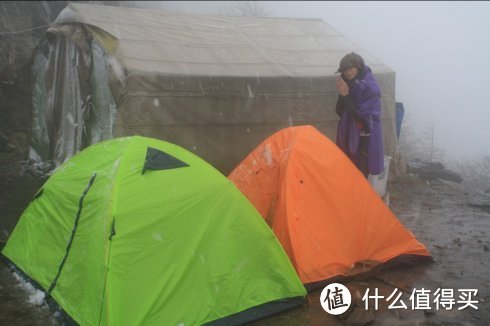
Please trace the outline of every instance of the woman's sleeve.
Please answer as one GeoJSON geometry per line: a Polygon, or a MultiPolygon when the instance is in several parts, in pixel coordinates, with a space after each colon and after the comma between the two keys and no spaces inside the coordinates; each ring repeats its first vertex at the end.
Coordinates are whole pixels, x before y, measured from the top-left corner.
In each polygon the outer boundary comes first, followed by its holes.
{"type": "Polygon", "coordinates": [[[374,82],[370,83],[366,83],[361,86],[364,86],[361,92],[361,98],[359,103],[358,114],[366,119],[370,116],[375,117],[380,117],[381,113],[380,90],[378,85],[374,82]]]}
{"type": "Polygon", "coordinates": [[[344,98],[346,97],[339,95],[336,104],[336,109],[335,107],[336,113],[339,117],[341,117],[345,109],[344,106],[344,98]]]}
{"type": "Polygon", "coordinates": [[[361,118],[358,113],[358,109],[352,98],[349,95],[345,96],[340,96],[339,94],[336,107],[336,113],[340,118],[344,111],[348,111],[347,112],[352,118],[356,120],[360,120],[361,118]]]}

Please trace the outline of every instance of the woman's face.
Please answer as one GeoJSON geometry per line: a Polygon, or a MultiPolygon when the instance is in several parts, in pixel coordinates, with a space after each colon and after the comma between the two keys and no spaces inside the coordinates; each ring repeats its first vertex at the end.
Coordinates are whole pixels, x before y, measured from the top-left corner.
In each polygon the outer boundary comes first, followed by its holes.
{"type": "Polygon", "coordinates": [[[344,77],[348,80],[351,80],[355,78],[358,74],[358,68],[356,67],[350,67],[343,71],[343,73],[344,77]]]}

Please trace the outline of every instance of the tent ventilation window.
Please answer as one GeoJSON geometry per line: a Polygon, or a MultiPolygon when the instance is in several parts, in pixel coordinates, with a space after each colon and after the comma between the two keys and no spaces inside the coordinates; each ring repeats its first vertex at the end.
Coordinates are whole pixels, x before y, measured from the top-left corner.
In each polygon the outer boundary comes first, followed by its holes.
{"type": "Polygon", "coordinates": [[[190,166],[184,162],[179,160],[173,156],[169,154],[159,150],[149,147],[148,146],[145,162],[143,169],[142,174],[144,174],[146,170],[164,170],[190,166]]]}

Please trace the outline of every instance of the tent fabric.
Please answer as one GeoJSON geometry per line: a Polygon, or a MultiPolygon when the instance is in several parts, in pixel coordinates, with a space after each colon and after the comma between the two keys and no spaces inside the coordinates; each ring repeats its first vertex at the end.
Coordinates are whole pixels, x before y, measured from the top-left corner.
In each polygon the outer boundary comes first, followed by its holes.
{"type": "Polygon", "coordinates": [[[271,227],[285,249],[303,283],[308,284],[322,281],[337,276],[351,276],[361,271],[358,264],[366,264],[370,268],[401,255],[431,256],[425,246],[416,239],[410,231],[406,229],[378,196],[361,173],[335,144],[312,126],[300,126],[283,129],[261,143],[228,176],[253,204],[271,227]]]}
{"type": "Polygon", "coordinates": [[[142,173],[143,173],[147,170],[161,170],[170,169],[189,166],[188,164],[179,160],[172,156],[167,153],[158,150],[153,148],[148,148],[147,150],[145,162],[142,173]]]}
{"type": "Polygon", "coordinates": [[[116,139],[92,145],[63,164],[47,181],[24,212],[1,253],[51,296],[72,319],[82,325],[192,325],[218,322],[223,319],[246,321],[299,303],[305,295],[305,289],[276,237],[251,204],[229,180],[206,162],[179,146],[158,140],[137,136],[116,139]],[[170,169],[142,171],[149,147],[189,165],[170,169]],[[262,307],[270,303],[272,308],[268,310],[262,307]],[[246,314],[249,308],[254,314],[246,314]]]}
{"type": "Polygon", "coordinates": [[[352,51],[360,53],[372,68],[382,92],[385,153],[390,155],[396,147],[394,102],[395,98],[395,72],[320,19],[237,17],[180,14],[163,11],[70,3],[60,14],[34,55],[33,76],[33,149],[43,160],[54,160],[59,164],[84,147],[104,139],[132,135],[141,135],[169,141],[192,151],[226,174],[262,140],[282,128],[293,125],[311,124],[333,140],[338,119],[334,111],[337,96],[334,73],[342,56],[352,51]],[[67,56],[86,58],[91,62],[80,61],[77,67],[67,56]],[[60,114],[69,109],[83,114],[60,114]]]}
{"type": "MultiPolygon", "coordinates": [[[[116,40],[116,48],[111,50],[123,62],[129,73],[144,72],[160,73],[169,75],[234,76],[266,77],[281,76],[320,76],[334,74],[347,47],[356,45],[320,19],[256,17],[241,17],[183,14],[154,10],[71,3],[55,20],[54,25],[77,23],[91,26],[92,34],[108,33],[105,39],[116,40]]],[[[392,72],[387,66],[364,50],[361,54],[374,70],[380,72],[392,72]]]]}

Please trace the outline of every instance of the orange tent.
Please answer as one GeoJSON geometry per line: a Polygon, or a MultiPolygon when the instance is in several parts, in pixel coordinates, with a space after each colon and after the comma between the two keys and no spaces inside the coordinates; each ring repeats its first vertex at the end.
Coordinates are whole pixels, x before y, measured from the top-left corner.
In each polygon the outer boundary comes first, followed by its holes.
{"type": "Polygon", "coordinates": [[[430,256],[428,250],[399,221],[379,197],[360,172],[337,146],[312,126],[298,126],[284,129],[276,133],[263,142],[242,161],[231,173],[229,177],[254,205],[272,228],[288,254],[302,282],[306,284],[318,282],[340,275],[352,275],[358,272],[357,266],[367,263],[373,266],[404,254],[424,256],[430,256]]]}

